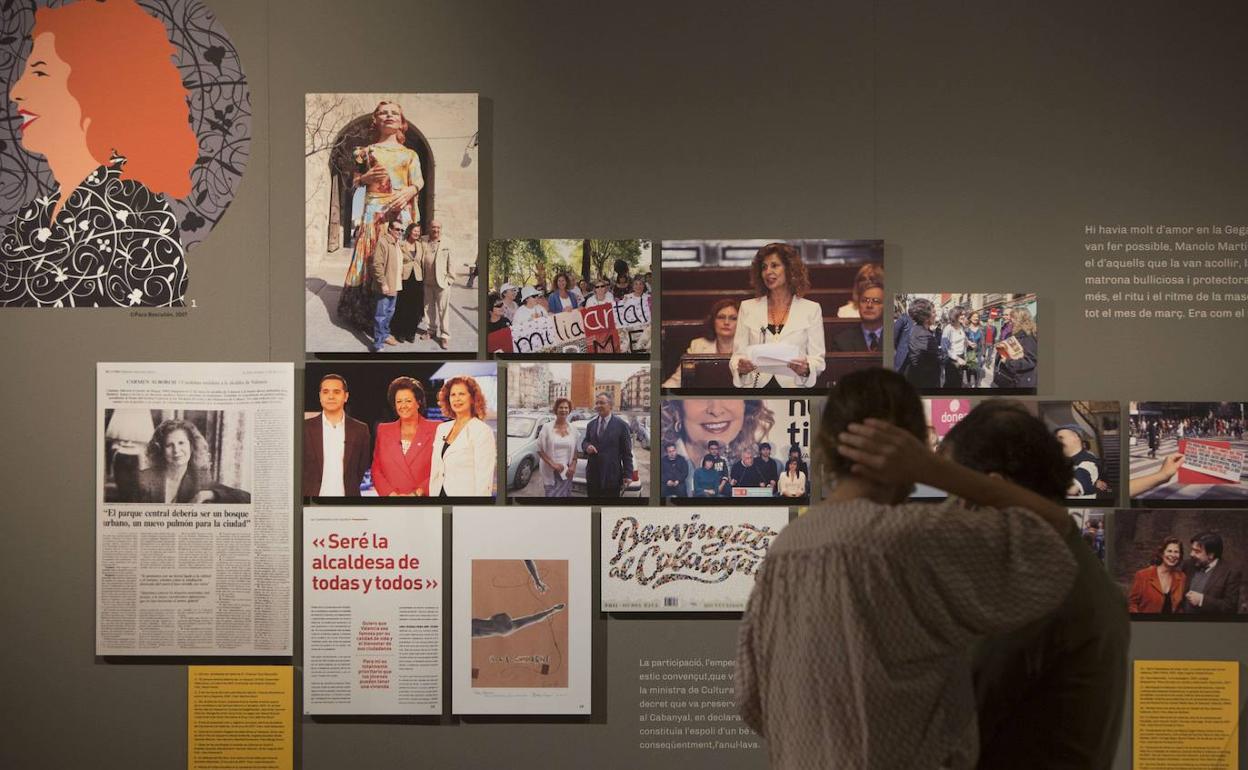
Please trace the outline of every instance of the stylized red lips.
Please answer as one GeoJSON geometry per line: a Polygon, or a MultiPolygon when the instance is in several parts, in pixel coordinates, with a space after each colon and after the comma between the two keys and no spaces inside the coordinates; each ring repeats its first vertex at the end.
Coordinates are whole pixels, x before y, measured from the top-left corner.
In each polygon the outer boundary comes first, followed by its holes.
{"type": "Polygon", "coordinates": [[[32,123],[37,120],[39,116],[25,109],[18,109],[18,116],[26,116],[22,123],[19,125],[18,130],[20,132],[24,130],[32,123]]]}

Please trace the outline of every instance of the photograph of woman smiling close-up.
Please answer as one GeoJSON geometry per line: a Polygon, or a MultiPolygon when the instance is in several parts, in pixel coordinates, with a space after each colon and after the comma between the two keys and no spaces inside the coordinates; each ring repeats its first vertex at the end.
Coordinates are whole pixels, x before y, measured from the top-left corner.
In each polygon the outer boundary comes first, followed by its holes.
{"type": "Polygon", "coordinates": [[[798,460],[798,470],[807,479],[802,498],[809,495],[809,466],[810,402],[805,399],[776,399],[760,400],[723,398],[664,400],[661,407],[660,482],[661,495],[664,499],[693,497],[703,501],[713,498],[745,498],[754,502],[766,499],[787,497],[791,503],[793,494],[786,495],[780,484],[790,459],[798,460]]]}
{"type": "Polygon", "coordinates": [[[187,248],[202,239],[217,222],[232,199],[246,163],[250,136],[248,91],[234,50],[210,13],[198,2],[171,0],[105,0],[34,7],[6,16],[0,35],[0,68],[6,72],[5,98],[11,117],[0,131],[0,215],[5,222],[0,240],[0,307],[167,307],[184,305],[188,283],[187,248]]]}

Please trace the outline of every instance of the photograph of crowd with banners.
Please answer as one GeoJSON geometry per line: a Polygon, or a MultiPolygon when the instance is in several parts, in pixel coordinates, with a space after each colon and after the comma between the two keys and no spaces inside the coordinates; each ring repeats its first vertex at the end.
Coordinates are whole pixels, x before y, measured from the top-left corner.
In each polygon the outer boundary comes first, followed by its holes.
{"type": "Polygon", "coordinates": [[[639,358],[650,351],[652,286],[650,242],[643,240],[547,239],[492,240],[487,247],[488,268],[487,349],[490,354],[632,355],[639,358]]]}
{"type": "Polygon", "coordinates": [[[661,402],[660,495],[665,501],[723,502],[804,504],[809,501],[812,477],[811,468],[812,401],[805,399],[699,399],[665,399],[661,402]]]}
{"type": "Polygon", "coordinates": [[[1219,510],[1182,510],[1172,509],[1136,509],[1115,511],[1112,522],[1109,572],[1127,593],[1129,611],[1135,619],[1196,621],[1209,620],[1248,620],[1248,587],[1244,583],[1244,567],[1248,560],[1248,517],[1241,511],[1219,510]]]}
{"type": "Polygon", "coordinates": [[[1248,505],[1248,475],[1245,468],[1248,446],[1244,436],[1248,405],[1244,402],[1131,402],[1129,411],[1130,433],[1130,485],[1133,504],[1153,506],[1192,505],[1215,507],[1248,505]]]}
{"type": "MultiPolygon", "coordinates": [[[[1115,506],[1119,500],[1121,456],[1121,406],[1119,401],[1056,401],[1006,400],[1042,420],[1070,462],[1072,476],[1066,498],[1071,504],[1083,506],[1115,506]]],[[[923,398],[923,404],[928,423],[929,444],[936,451],[951,430],[978,405],[998,400],[984,397],[959,397],[955,398],[923,398]]],[[[919,484],[913,497],[944,497],[944,492],[919,484]]]]}
{"type": "Polygon", "coordinates": [[[992,389],[1001,393],[1035,394],[1038,380],[1038,329],[1037,300],[1035,294],[986,293],[937,293],[933,294],[897,294],[894,300],[894,368],[923,393],[969,393],[983,389],[992,389]]]}
{"type": "Polygon", "coordinates": [[[335,503],[383,498],[414,504],[413,498],[449,498],[464,501],[490,500],[496,493],[497,363],[481,361],[425,362],[378,361],[374,362],[308,362],[304,384],[304,417],[302,435],[302,495],[306,498],[336,498],[335,503]]]}
{"type": "Polygon", "coordinates": [[[878,240],[675,240],[662,242],[662,281],[661,368],[664,391],[704,395],[724,395],[745,389],[766,392],[799,392],[828,387],[847,372],[882,364],[884,303],[883,242],[878,240]]]}
{"type": "Polygon", "coordinates": [[[539,498],[547,500],[573,498],[646,500],[650,491],[651,411],[649,362],[511,362],[507,364],[507,406],[506,485],[509,498],[539,498]]]}

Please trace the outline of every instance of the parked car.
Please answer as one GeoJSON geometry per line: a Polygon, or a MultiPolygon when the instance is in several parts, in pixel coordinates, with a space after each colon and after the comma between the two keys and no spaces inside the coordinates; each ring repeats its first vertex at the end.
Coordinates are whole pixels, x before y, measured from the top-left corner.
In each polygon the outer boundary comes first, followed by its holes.
{"type": "MultiPolygon", "coordinates": [[[[572,490],[573,496],[587,497],[586,469],[587,465],[587,459],[580,454],[578,449],[578,458],[576,462],[576,469],[573,480],[572,490]]],[[[642,497],[642,485],[639,479],[629,481],[623,492],[623,497],[642,497]]],[[[586,427],[590,421],[586,420],[569,422],[572,428],[577,431],[577,442],[578,448],[583,440],[586,427]]]]}
{"type": "Polygon", "coordinates": [[[553,415],[535,415],[509,414],[507,421],[507,468],[506,485],[509,490],[522,489],[528,485],[533,475],[539,469],[538,440],[543,429],[554,421],[553,415]]]}

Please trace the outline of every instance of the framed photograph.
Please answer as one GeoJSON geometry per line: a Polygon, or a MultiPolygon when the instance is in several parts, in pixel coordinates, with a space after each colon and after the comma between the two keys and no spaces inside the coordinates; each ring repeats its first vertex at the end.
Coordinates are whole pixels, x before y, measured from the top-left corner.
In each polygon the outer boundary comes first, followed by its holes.
{"type": "Polygon", "coordinates": [[[548,502],[589,499],[604,502],[630,501],[640,503],[649,499],[652,437],[650,402],[650,367],[648,362],[513,362],[506,363],[507,387],[506,487],[508,499],[538,499],[548,502]]]}
{"type": "Polygon", "coordinates": [[[1130,402],[1130,441],[1129,469],[1132,505],[1151,507],[1187,506],[1208,507],[1246,507],[1248,503],[1248,445],[1244,435],[1248,402],[1130,402]]]}
{"type": "Polygon", "coordinates": [[[661,254],[662,372],[664,392],[704,395],[725,395],[750,391],[802,393],[827,388],[846,372],[883,364],[885,302],[882,240],[796,240],[746,239],[699,241],[663,241],[661,254]]]}

